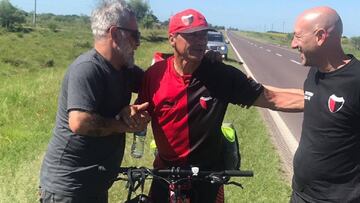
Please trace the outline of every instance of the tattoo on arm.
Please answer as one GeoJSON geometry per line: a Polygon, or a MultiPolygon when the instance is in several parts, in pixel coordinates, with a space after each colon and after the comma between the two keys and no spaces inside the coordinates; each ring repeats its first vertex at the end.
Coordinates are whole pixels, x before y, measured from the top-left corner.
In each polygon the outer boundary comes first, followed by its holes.
{"type": "Polygon", "coordinates": [[[91,114],[91,116],[87,122],[87,133],[85,133],[89,136],[95,137],[99,137],[106,136],[112,133],[112,132],[110,129],[110,120],[96,114],[91,114]]]}

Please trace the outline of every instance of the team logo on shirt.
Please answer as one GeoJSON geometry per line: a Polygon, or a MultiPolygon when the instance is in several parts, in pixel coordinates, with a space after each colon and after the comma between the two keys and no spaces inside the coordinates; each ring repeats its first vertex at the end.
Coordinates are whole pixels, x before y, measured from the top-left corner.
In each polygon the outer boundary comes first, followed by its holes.
{"type": "Polygon", "coordinates": [[[315,94],[314,93],[309,91],[305,91],[304,95],[304,99],[310,101],[311,97],[315,94]]]}
{"type": "Polygon", "coordinates": [[[335,113],[339,111],[343,106],[345,102],[345,101],[343,97],[339,97],[334,94],[333,94],[329,97],[328,102],[328,107],[330,111],[330,112],[335,113]]]}
{"type": "Polygon", "coordinates": [[[209,103],[213,98],[209,96],[207,97],[200,97],[200,98],[199,102],[201,107],[206,110],[207,110],[209,106],[209,103]]]}

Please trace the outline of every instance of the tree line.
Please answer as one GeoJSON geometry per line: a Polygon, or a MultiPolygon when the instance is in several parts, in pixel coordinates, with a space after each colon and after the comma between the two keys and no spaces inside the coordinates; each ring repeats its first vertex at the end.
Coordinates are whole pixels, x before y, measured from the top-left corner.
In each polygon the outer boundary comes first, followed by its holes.
{"type": "MultiPolygon", "coordinates": [[[[0,26],[8,31],[21,31],[24,24],[31,25],[33,13],[31,12],[26,12],[22,10],[17,8],[11,4],[9,0],[0,0],[0,26]]],[[[138,23],[139,22],[140,26],[146,29],[150,29],[154,27],[154,26],[158,28],[161,27],[166,28],[168,25],[168,20],[161,22],[158,19],[153,13],[149,5],[146,1],[142,0],[128,0],[128,4],[135,12],[138,23]]],[[[37,14],[37,20],[38,24],[44,27],[47,27],[51,30],[56,31],[60,25],[71,25],[75,23],[77,24],[90,25],[90,17],[83,15],[57,15],[49,13],[43,14],[37,14]]],[[[350,37],[350,42],[356,50],[360,50],[360,36],[350,37]]],[[[223,26],[211,25],[210,23],[210,27],[222,30],[226,28],[223,26]]],[[[237,30],[237,28],[227,28],[233,30],[237,30]]],[[[291,34],[288,35],[291,37],[291,34]]]]}
{"type": "Polygon", "coordinates": [[[26,16],[27,14],[26,12],[16,8],[8,1],[10,0],[4,0],[0,1],[0,26],[8,30],[13,30],[15,27],[20,26],[23,24],[21,23],[25,23],[26,16]]]}
{"type": "MultiPolygon", "coordinates": [[[[0,26],[8,31],[18,31],[22,29],[24,25],[30,26],[32,23],[33,12],[27,12],[15,7],[11,4],[9,0],[0,0],[0,26]]],[[[148,29],[152,28],[157,25],[161,25],[161,24],[157,17],[153,13],[148,3],[143,0],[129,0],[128,3],[131,8],[135,11],[137,20],[142,27],[148,29]]],[[[49,13],[45,13],[41,14],[36,15],[37,24],[43,26],[48,26],[56,27],[56,24],[62,24],[81,23],[89,25],[90,21],[90,17],[83,15],[57,15],[49,13]]]]}
{"type": "MultiPolygon", "coordinates": [[[[11,4],[9,0],[0,0],[0,26],[10,31],[14,31],[21,30],[23,25],[31,26],[32,22],[33,12],[26,12],[22,10],[17,8],[11,4]]],[[[146,29],[157,28],[161,27],[165,28],[168,26],[169,20],[165,20],[164,22],[160,22],[158,18],[154,15],[147,1],[141,0],[128,0],[128,4],[135,12],[136,17],[138,22],[140,26],[146,29]]],[[[81,15],[57,15],[50,13],[36,14],[36,21],[38,26],[47,27],[55,32],[59,26],[75,23],[79,24],[89,25],[90,21],[89,16],[81,15]]],[[[216,29],[220,30],[224,30],[226,28],[224,26],[220,26],[214,25],[209,24],[210,27],[216,29]]]]}

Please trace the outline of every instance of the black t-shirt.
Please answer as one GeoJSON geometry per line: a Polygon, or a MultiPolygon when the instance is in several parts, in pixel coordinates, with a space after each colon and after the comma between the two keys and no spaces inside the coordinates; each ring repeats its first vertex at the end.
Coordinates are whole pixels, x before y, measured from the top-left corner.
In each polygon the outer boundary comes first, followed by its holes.
{"type": "Polygon", "coordinates": [[[360,62],[352,56],[352,60],[342,68],[333,72],[327,73],[321,73],[315,68],[311,68],[304,84],[305,98],[305,105],[301,139],[296,153],[294,159],[294,168],[293,189],[301,196],[311,202],[360,202],[360,96],[360,62]]]}
{"type": "Polygon", "coordinates": [[[184,166],[193,165],[208,169],[222,169],[224,166],[222,152],[222,139],[221,126],[227,107],[229,103],[251,105],[263,91],[262,85],[250,79],[243,73],[234,67],[220,63],[212,63],[205,59],[202,62],[195,72],[191,75],[180,76],[175,70],[173,63],[174,57],[171,57],[166,60],[158,62],[146,71],[142,88],[139,94],[139,100],[143,102],[148,101],[150,105],[151,122],[155,140],[158,148],[158,155],[155,160],[154,167],[159,168],[173,166],[184,166]]]}
{"type": "Polygon", "coordinates": [[[111,186],[112,180],[117,174],[109,172],[105,173],[98,170],[98,166],[103,166],[110,171],[121,164],[124,151],[125,139],[125,133],[119,133],[104,137],[88,136],[75,134],[69,129],[68,116],[69,111],[74,110],[79,110],[96,113],[106,118],[114,118],[120,111],[124,107],[129,104],[131,97],[131,92],[137,92],[144,71],[137,67],[129,69],[124,68],[119,71],[115,69],[98,53],[93,49],[77,58],[70,66],[64,78],[59,98],[59,103],[55,126],[52,137],[49,144],[47,152],[44,158],[40,176],[40,186],[48,191],[68,195],[84,194],[91,195],[95,195],[103,193],[111,186]]]}

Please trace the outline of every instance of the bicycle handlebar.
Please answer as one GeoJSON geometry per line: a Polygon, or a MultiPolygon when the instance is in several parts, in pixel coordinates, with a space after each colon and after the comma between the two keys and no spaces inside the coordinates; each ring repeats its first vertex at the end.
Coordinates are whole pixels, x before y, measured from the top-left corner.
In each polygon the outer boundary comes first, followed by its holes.
{"type": "Polygon", "coordinates": [[[169,169],[150,169],[142,167],[138,168],[130,167],[119,167],[117,170],[118,173],[126,173],[130,170],[129,169],[133,172],[145,172],[152,175],[163,176],[172,176],[185,177],[190,176],[203,177],[211,175],[225,176],[230,177],[251,177],[254,175],[252,171],[230,170],[216,171],[208,171],[206,170],[202,171],[198,169],[200,168],[195,167],[191,167],[191,169],[190,170],[182,169],[178,167],[174,167],[169,169]]]}
{"type": "MultiPolygon", "coordinates": [[[[141,185],[141,192],[143,192],[145,180],[150,176],[153,178],[157,178],[162,180],[169,184],[169,189],[171,184],[172,185],[178,184],[183,181],[196,180],[200,180],[207,181],[213,184],[225,184],[229,185],[231,184],[243,188],[241,184],[236,182],[230,181],[230,177],[251,177],[254,175],[252,171],[231,170],[215,171],[202,171],[197,167],[191,167],[190,170],[182,169],[179,167],[173,167],[170,169],[151,169],[144,167],[136,168],[138,167],[120,167],[116,169],[115,168],[115,172],[124,176],[128,176],[125,178],[119,177],[114,180],[120,180],[127,181],[128,195],[128,200],[130,200],[132,192],[135,192],[141,185]]],[[[103,172],[107,171],[105,167],[99,166],[98,170],[103,172]]]]}
{"type": "Polygon", "coordinates": [[[201,171],[195,172],[192,170],[188,170],[173,168],[171,169],[155,169],[152,171],[154,174],[162,176],[162,175],[167,176],[165,175],[185,176],[195,176],[202,177],[210,175],[228,176],[231,177],[251,177],[253,176],[253,172],[251,171],[231,170],[217,171],[201,171]]]}

